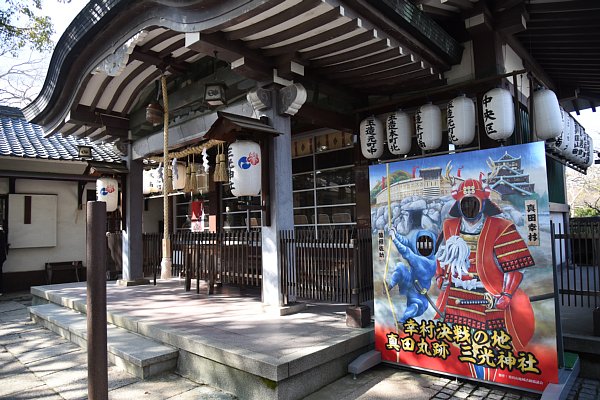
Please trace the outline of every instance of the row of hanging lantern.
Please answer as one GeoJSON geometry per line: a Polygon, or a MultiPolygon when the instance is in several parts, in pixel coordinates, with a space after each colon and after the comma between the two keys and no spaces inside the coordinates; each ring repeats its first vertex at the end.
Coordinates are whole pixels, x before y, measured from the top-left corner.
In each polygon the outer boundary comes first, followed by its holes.
{"type": "MultiPolygon", "coordinates": [[[[364,157],[374,159],[382,156],[386,139],[390,153],[394,155],[407,155],[411,150],[412,136],[415,135],[419,148],[423,150],[436,150],[442,145],[442,116],[441,109],[436,105],[430,103],[422,106],[417,109],[414,116],[414,122],[409,114],[404,111],[399,110],[388,115],[385,121],[385,126],[377,116],[371,116],[363,120],[360,125],[360,134],[361,150],[364,157]]],[[[451,100],[447,105],[446,112],[448,137],[449,143],[458,146],[465,146],[472,142],[475,138],[476,115],[474,102],[464,94],[451,100]]],[[[498,140],[506,139],[514,131],[514,118],[512,106],[512,100],[509,93],[510,112],[502,110],[497,111],[491,107],[507,107],[507,103],[503,92],[499,93],[494,90],[487,93],[484,99],[484,120],[489,120],[486,131],[491,138],[498,140]],[[503,124],[495,122],[494,113],[503,115],[508,113],[512,118],[512,123],[503,124]],[[488,105],[491,110],[486,112],[488,105]]]]}
{"type": "MultiPolygon", "coordinates": [[[[230,183],[230,188],[233,195],[237,197],[244,196],[258,196],[261,190],[262,162],[262,157],[259,144],[246,140],[238,140],[230,145],[226,157],[224,145],[219,145],[213,178],[214,182],[230,183]]],[[[174,159],[171,166],[173,181],[173,190],[196,194],[208,192],[209,168],[206,150],[203,150],[203,164],[196,164],[194,159],[186,166],[174,159]]],[[[143,194],[157,194],[162,192],[165,170],[161,164],[156,168],[143,171],[143,194]]]]}
{"type": "Polygon", "coordinates": [[[593,141],[582,126],[568,113],[560,107],[557,97],[551,90],[545,89],[535,91],[532,97],[533,105],[533,126],[535,134],[539,140],[546,140],[546,149],[561,158],[581,168],[589,168],[594,162],[594,154],[593,141]]]}
{"type": "MultiPolygon", "coordinates": [[[[389,152],[394,155],[407,155],[411,150],[413,133],[421,150],[436,150],[442,145],[442,120],[440,107],[433,104],[426,104],[416,110],[413,121],[410,115],[401,110],[389,114],[385,120],[385,126],[377,116],[369,116],[360,123],[360,134],[361,152],[366,159],[377,159],[383,155],[385,142],[387,142],[389,152]]],[[[532,97],[534,124],[534,132],[539,139],[549,141],[548,147],[569,161],[583,167],[589,167],[593,162],[593,142],[580,125],[567,113],[561,110],[556,94],[547,89],[535,91],[532,97]]],[[[504,88],[494,88],[485,93],[482,98],[481,110],[483,119],[483,131],[493,140],[504,141],[512,135],[515,129],[515,112],[512,94],[504,88]]],[[[475,105],[471,99],[463,95],[450,100],[446,108],[446,118],[449,143],[459,147],[467,145],[475,139],[476,118],[475,105]]]]}

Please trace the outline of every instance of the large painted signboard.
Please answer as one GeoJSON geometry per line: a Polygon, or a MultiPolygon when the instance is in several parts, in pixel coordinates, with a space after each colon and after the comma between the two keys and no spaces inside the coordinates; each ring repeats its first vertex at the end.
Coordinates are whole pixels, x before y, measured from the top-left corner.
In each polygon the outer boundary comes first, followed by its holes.
{"type": "Polygon", "coordinates": [[[370,167],[371,213],[373,236],[376,347],[381,353],[384,361],[538,391],[558,380],[549,213],[544,144],[539,142],[528,144],[375,165],[370,167]]]}

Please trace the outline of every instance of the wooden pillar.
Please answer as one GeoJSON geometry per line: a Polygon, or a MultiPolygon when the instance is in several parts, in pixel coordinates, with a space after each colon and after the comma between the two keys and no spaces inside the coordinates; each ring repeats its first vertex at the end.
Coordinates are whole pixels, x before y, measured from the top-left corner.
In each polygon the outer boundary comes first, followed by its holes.
{"type": "MultiPolygon", "coordinates": [[[[277,233],[282,230],[290,230],[294,229],[293,215],[291,144],[291,121],[289,115],[280,115],[277,111],[277,107],[272,107],[262,113],[268,117],[269,124],[281,134],[272,139],[269,154],[262,157],[269,157],[270,170],[269,175],[271,192],[270,197],[270,226],[262,226],[262,262],[263,266],[262,295],[262,301],[267,305],[277,307],[283,305],[280,277],[281,263],[279,255],[280,247],[277,233]]],[[[279,88],[274,85],[270,87],[271,99],[278,99],[279,88]]],[[[296,300],[290,298],[290,302],[296,300]]]]}
{"type": "MultiPolygon", "coordinates": [[[[485,78],[504,73],[504,61],[502,51],[502,42],[499,35],[495,30],[489,12],[484,5],[479,5],[471,17],[465,20],[466,27],[471,37],[473,45],[473,52],[474,74],[476,79],[485,78]]],[[[484,123],[482,113],[478,111],[479,141],[481,149],[498,147],[498,142],[488,137],[483,129],[484,123]]],[[[477,94],[477,104],[481,106],[482,102],[483,93],[477,94]]]]}
{"type": "Polygon", "coordinates": [[[126,176],[125,193],[125,203],[123,208],[125,211],[125,226],[123,230],[122,241],[122,256],[123,264],[122,279],[118,284],[125,285],[144,284],[149,282],[144,280],[143,265],[143,244],[142,219],[143,207],[141,206],[143,202],[143,165],[141,160],[133,160],[131,156],[131,146],[129,144],[127,162],[129,172],[126,176]]]}

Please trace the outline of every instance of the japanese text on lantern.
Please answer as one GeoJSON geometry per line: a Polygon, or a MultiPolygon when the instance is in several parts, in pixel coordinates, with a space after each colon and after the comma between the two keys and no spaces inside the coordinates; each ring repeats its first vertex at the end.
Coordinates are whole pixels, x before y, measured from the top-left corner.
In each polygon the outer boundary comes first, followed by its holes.
{"type": "Polygon", "coordinates": [[[395,153],[400,151],[400,147],[398,145],[397,140],[398,136],[397,117],[396,112],[389,115],[387,122],[387,128],[388,142],[388,146],[391,152],[395,154],[395,153]]]}
{"type": "Polygon", "coordinates": [[[422,115],[420,107],[416,112],[415,115],[415,128],[417,140],[417,142],[420,148],[426,148],[425,143],[423,140],[423,135],[424,133],[422,115]]]}
{"type": "Polygon", "coordinates": [[[483,105],[483,114],[485,130],[487,135],[493,135],[497,133],[497,131],[494,126],[494,121],[496,120],[495,111],[490,108],[490,104],[494,98],[485,93],[482,101],[483,105]]]}
{"type": "Polygon", "coordinates": [[[458,360],[462,362],[509,371],[517,370],[523,374],[529,373],[540,375],[542,371],[538,367],[539,362],[533,353],[524,351],[517,352],[513,349],[511,336],[504,329],[495,329],[490,331],[473,329],[465,325],[455,324],[448,324],[442,321],[423,320],[419,323],[410,317],[404,325],[404,332],[405,336],[401,337],[398,333],[390,332],[386,334],[387,340],[385,349],[399,352],[409,352],[429,357],[445,360],[452,355],[454,351],[458,351],[458,360]]]}
{"type": "Polygon", "coordinates": [[[540,246],[539,235],[539,224],[537,202],[536,200],[526,200],[525,204],[527,235],[528,245],[532,246],[540,246]]]}
{"type": "Polygon", "coordinates": [[[375,120],[371,118],[367,120],[365,128],[366,142],[367,151],[371,154],[377,153],[377,145],[376,134],[375,130],[376,130],[375,120]]]}
{"type": "Polygon", "coordinates": [[[452,101],[448,103],[447,108],[447,123],[448,135],[451,143],[457,142],[458,138],[455,134],[454,130],[456,126],[454,120],[455,116],[453,111],[454,109],[454,105],[452,101]]]}
{"type": "Polygon", "coordinates": [[[385,258],[385,249],[384,244],[385,246],[384,239],[385,235],[383,230],[379,230],[378,233],[378,240],[377,244],[378,250],[378,255],[380,260],[384,260],[385,258]]]}

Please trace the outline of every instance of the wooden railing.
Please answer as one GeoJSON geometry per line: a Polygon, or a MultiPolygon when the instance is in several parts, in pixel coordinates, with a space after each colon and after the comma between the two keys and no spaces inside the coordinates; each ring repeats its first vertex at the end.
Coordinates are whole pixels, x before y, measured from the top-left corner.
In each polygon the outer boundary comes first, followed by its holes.
{"type": "MultiPolygon", "coordinates": [[[[280,243],[281,287],[285,305],[292,296],[307,300],[357,304],[373,298],[372,242],[370,229],[330,229],[317,232],[313,229],[298,229],[279,232],[280,243]]],[[[260,231],[237,230],[216,233],[206,232],[199,233],[183,232],[171,235],[172,261],[172,275],[186,277],[186,289],[190,291],[192,279],[196,281],[197,292],[200,287],[200,279],[209,283],[209,294],[214,282],[238,285],[260,287],[262,280],[262,252],[260,231]]],[[[144,234],[143,265],[145,276],[157,278],[160,274],[162,234],[144,234]]]]}
{"type": "Polygon", "coordinates": [[[347,303],[357,303],[372,299],[373,295],[373,287],[371,253],[371,234],[369,230],[343,229],[322,230],[317,232],[313,229],[297,229],[293,230],[280,231],[279,238],[280,242],[281,280],[282,293],[286,304],[294,297],[311,300],[347,303]]]}
{"type": "MultiPolygon", "coordinates": [[[[235,231],[209,232],[196,233],[188,231],[170,235],[171,242],[172,276],[186,277],[186,290],[190,290],[191,280],[196,279],[196,287],[199,292],[199,280],[208,281],[209,286],[216,282],[238,285],[253,286],[260,286],[262,278],[261,245],[260,231],[251,231],[237,230],[235,231]]],[[[153,277],[155,282],[160,273],[160,267],[162,256],[162,234],[144,234],[144,275],[153,277]]]]}

